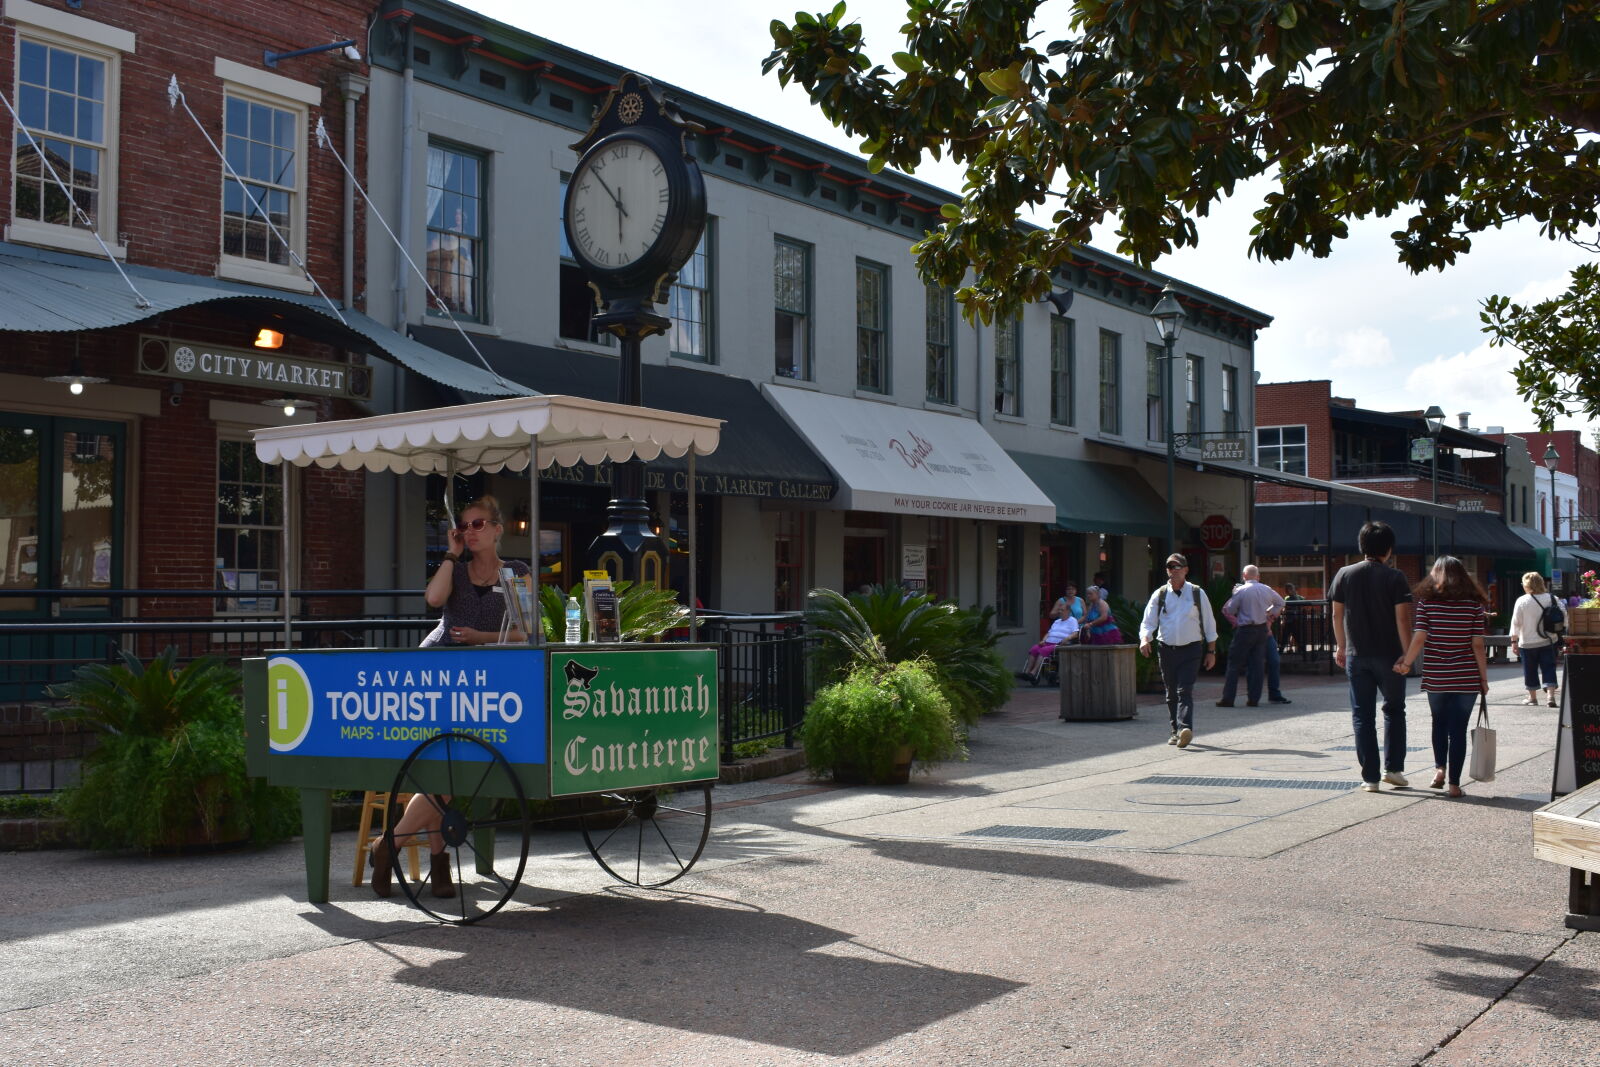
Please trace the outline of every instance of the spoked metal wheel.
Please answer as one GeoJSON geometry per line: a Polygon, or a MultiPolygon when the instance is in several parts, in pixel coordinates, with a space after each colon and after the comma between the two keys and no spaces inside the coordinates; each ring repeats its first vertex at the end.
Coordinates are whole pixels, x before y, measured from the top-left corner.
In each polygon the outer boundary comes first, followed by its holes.
{"type": "Polygon", "coordinates": [[[710,784],[612,792],[585,797],[582,821],[585,843],[601,868],[625,884],[648,888],[665,886],[688,872],[700,855],[708,838],[712,814],[711,787],[710,784]]]}
{"type": "MultiPolygon", "coordinates": [[[[393,837],[398,818],[390,818],[384,837],[395,865],[395,877],[412,903],[439,921],[465,925],[479,921],[498,911],[513,896],[525,868],[529,849],[530,810],[520,782],[508,762],[493,746],[469,734],[450,732],[433,736],[413,750],[399,770],[390,796],[411,793],[423,795],[443,840],[455,896],[435,897],[429,880],[414,886],[400,870],[400,852],[393,837]],[[516,848],[515,864],[505,850],[510,845],[516,848]]],[[[422,839],[423,848],[431,847],[427,838],[422,839]]]]}

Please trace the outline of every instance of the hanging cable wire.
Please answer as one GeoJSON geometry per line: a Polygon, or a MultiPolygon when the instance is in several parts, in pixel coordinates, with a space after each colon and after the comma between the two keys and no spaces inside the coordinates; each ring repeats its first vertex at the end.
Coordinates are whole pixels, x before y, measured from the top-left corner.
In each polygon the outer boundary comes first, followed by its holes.
{"type": "Polygon", "coordinates": [[[4,93],[0,93],[0,99],[11,116],[15,126],[24,135],[53,182],[63,193],[68,203],[78,219],[93,237],[108,260],[115,268],[136,298],[136,306],[141,309],[150,309],[153,305],[136,287],[100,235],[93,219],[76,202],[69,187],[64,183],[43,149],[23,122],[4,93]]]}
{"type": "Polygon", "coordinates": [[[323,121],[319,116],[316,127],[318,145],[330,152],[348,177],[371,213],[378,221],[413,272],[421,281],[434,305],[442,310],[478,360],[497,382],[513,393],[521,391],[521,387],[513,386],[491,366],[456,318],[446,302],[441,299],[369,197],[361,183],[332,144],[323,121]]]}
{"type": "Polygon", "coordinates": [[[313,275],[305,262],[279,230],[245,181],[234,169],[188,104],[175,75],[171,75],[168,87],[169,108],[180,103],[225,168],[227,173],[240,187],[253,209],[288,253],[292,260],[327,304],[336,318],[345,326],[350,326],[338,306],[331,299],[313,275]]]}

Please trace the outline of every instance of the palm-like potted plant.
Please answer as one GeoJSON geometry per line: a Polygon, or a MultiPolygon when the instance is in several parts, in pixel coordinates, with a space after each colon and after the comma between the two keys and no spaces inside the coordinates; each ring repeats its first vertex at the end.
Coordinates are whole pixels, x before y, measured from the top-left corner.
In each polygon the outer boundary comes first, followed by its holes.
{"type": "MultiPolygon", "coordinates": [[[[612,583],[618,599],[619,632],[624,641],[640,641],[654,638],[687,624],[688,612],[678,601],[674,591],[647,585],[639,585],[627,580],[618,580],[612,583]]],[[[554,585],[540,585],[540,609],[546,640],[556,642],[561,640],[565,631],[565,606],[567,595],[583,601],[583,585],[575,585],[569,594],[564,594],[554,585]]],[[[586,615],[583,620],[584,641],[588,639],[589,620],[586,615]]]]}
{"type": "Polygon", "coordinates": [[[299,807],[292,790],[269,786],[246,775],[243,716],[238,694],[240,675],[217,658],[204,657],[178,669],[175,648],[170,645],[146,664],[124,650],[121,664],[90,664],[79,668],[73,680],[51,688],[50,695],[66,702],[46,713],[50,719],[78,721],[99,735],[97,745],[84,760],[80,783],[64,792],[60,803],[77,839],[94,848],[155,850],[253,840],[260,842],[283,839],[298,831],[299,807]]]}
{"type": "Polygon", "coordinates": [[[819,631],[830,654],[841,663],[839,679],[821,689],[809,706],[801,732],[809,768],[817,776],[828,774],[840,782],[902,783],[908,780],[914,757],[926,771],[942,760],[965,758],[964,730],[937,678],[934,663],[922,657],[895,661],[851,599],[830,590],[815,590],[811,595],[818,612],[826,612],[835,624],[819,631]]]}

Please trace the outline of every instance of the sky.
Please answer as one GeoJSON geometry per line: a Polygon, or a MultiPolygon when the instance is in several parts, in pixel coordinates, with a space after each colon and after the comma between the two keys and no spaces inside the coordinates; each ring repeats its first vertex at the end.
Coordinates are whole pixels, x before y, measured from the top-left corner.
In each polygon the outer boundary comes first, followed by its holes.
{"type": "MultiPolygon", "coordinates": [[[[1570,270],[1587,258],[1579,248],[1541,238],[1531,222],[1476,236],[1472,252],[1445,271],[1414,275],[1398,263],[1389,233],[1403,226],[1403,218],[1358,221],[1326,260],[1302,256],[1277,264],[1251,259],[1247,253],[1249,227],[1266,185],[1255,182],[1198,222],[1200,245],[1158,260],[1151,268],[1264,312],[1275,321],[1258,335],[1255,364],[1263,383],[1330,378],[1334,395],[1352,397],[1359,406],[1381,410],[1414,410],[1438,403],[1454,426],[1459,413],[1468,411],[1472,428],[1503,427],[1509,432],[1537,429],[1510,373],[1521,355],[1510,349],[1489,347],[1478,317],[1482,298],[1497,293],[1524,304],[1565,290],[1570,270]]],[[[531,0],[456,0],[490,17],[731,106],[840,149],[858,147],[814,108],[803,90],[761,74],[761,62],[771,50],[770,21],[791,18],[794,6],[753,0],[699,0],[694,5],[618,0],[598,6],[531,0]]],[[[848,15],[863,25],[868,55],[884,65],[901,46],[904,0],[851,0],[848,15]]],[[[919,168],[915,177],[950,191],[962,188],[960,169],[936,164],[919,168]]],[[[1049,0],[1040,10],[1065,32],[1067,0],[1049,0]]],[[[1560,419],[1557,428],[1590,430],[1586,421],[1560,419]]],[[[1114,239],[1093,242],[1115,253],[1114,239]]],[[[815,3],[804,10],[822,11],[831,4],[815,3]]]]}

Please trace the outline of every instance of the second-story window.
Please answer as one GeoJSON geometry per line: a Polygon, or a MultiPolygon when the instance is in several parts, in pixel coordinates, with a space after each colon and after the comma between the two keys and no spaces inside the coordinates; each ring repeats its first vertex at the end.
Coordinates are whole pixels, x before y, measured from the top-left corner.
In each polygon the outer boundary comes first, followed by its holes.
{"type": "Polygon", "coordinates": [[[223,202],[223,254],[256,265],[292,267],[291,248],[303,256],[304,237],[298,220],[304,215],[300,198],[302,161],[298,149],[301,113],[229,91],[224,104],[224,150],[229,164],[242,182],[224,173],[223,202]]]}
{"type": "Polygon", "coordinates": [[[995,363],[995,410],[997,414],[1020,416],[1022,412],[1019,386],[1021,362],[1021,324],[1020,315],[1007,318],[996,318],[994,329],[995,363]]]}
{"type": "Polygon", "coordinates": [[[1151,441],[1164,441],[1164,410],[1163,399],[1166,365],[1165,350],[1161,345],[1147,344],[1147,401],[1146,405],[1147,421],[1146,438],[1151,441]]]}
{"type": "Polygon", "coordinates": [[[1256,430],[1257,465],[1299,475],[1307,475],[1307,442],[1306,426],[1261,427],[1256,430]]]}
{"type": "Polygon", "coordinates": [[[775,376],[809,380],[813,376],[810,348],[810,246],[779,238],[774,243],[775,371],[775,376]]]}
{"type": "Polygon", "coordinates": [[[930,284],[926,288],[926,305],[927,399],[933,402],[954,405],[957,401],[955,378],[953,295],[948,287],[930,284]]]}
{"type": "Polygon", "coordinates": [[[16,218],[66,227],[85,228],[72,209],[75,203],[98,228],[102,201],[102,177],[107,174],[109,143],[107,124],[108,60],[24,38],[19,41],[17,80],[17,105],[22,124],[35,137],[51,167],[70,190],[71,198],[52,179],[38,153],[19,130],[17,134],[14,179],[16,218]]]}
{"type": "Polygon", "coordinates": [[[1186,357],[1185,366],[1186,398],[1186,428],[1188,433],[1195,434],[1203,431],[1203,394],[1204,390],[1202,357],[1190,354],[1186,357]]]}
{"type": "Polygon", "coordinates": [[[668,312],[672,322],[669,338],[670,349],[673,355],[703,362],[714,362],[712,302],[712,270],[713,220],[708,219],[700,240],[689,259],[680,270],[670,293],[668,312]]]}
{"type": "Polygon", "coordinates": [[[1058,425],[1069,426],[1075,425],[1075,390],[1074,386],[1075,370],[1075,325],[1073,320],[1060,317],[1051,317],[1051,422],[1058,425]]]}
{"type": "Polygon", "coordinates": [[[483,235],[487,230],[484,214],[484,161],[480,155],[445,145],[429,145],[427,165],[427,278],[436,296],[429,301],[429,312],[442,313],[445,308],[458,317],[482,318],[483,235]]]}
{"type": "Polygon", "coordinates": [[[889,392],[888,341],[888,269],[883,266],[859,260],[856,266],[857,388],[882,394],[889,392]]]}
{"type": "Polygon", "coordinates": [[[1099,371],[1099,421],[1101,433],[1120,434],[1120,394],[1121,336],[1111,331],[1100,330],[1099,371]]]}
{"type": "Polygon", "coordinates": [[[1233,366],[1223,366],[1222,403],[1223,430],[1228,433],[1237,433],[1239,429],[1238,392],[1238,368],[1233,366]]]}

